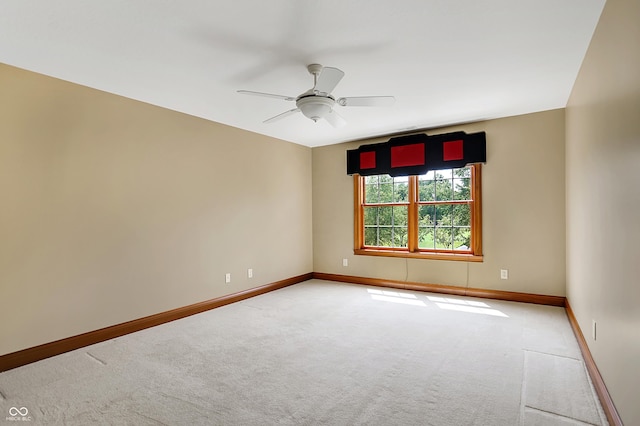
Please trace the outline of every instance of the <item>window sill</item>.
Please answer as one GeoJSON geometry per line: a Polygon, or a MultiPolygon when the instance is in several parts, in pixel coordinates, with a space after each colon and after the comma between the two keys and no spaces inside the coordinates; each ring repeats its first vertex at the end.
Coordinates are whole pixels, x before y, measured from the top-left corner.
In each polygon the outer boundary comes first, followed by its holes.
{"type": "Polygon", "coordinates": [[[414,252],[368,249],[354,249],[354,254],[357,255],[378,256],[389,257],[414,258],[422,259],[456,261],[479,262],[483,262],[483,256],[479,255],[455,253],[436,253],[414,252]]]}

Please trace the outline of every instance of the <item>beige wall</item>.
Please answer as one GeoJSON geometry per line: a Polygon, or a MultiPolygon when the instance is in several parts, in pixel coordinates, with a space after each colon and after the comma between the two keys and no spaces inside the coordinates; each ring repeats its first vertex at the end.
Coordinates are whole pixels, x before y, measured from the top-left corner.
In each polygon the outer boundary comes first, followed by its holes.
{"type": "Polygon", "coordinates": [[[638,221],[640,209],[640,3],[636,0],[608,0],[605,7],[572,92],[566,112],[567,236],[567,295],[608,389],[625,425],[640,425],[640,407],[638,400],[640,377],[640,226],[638,221]],[[592,319],[597,322],[597,341],[591,338],[592,319]]]}
{"type": "Polygon", "coordinates": [[[485,131],[487,135],[487,164],[483,166],[483,240],[484,262],[480,263],[358,256],[353,256],[353,178],[346,175],[346,150],[373,141],[365,141],[313,148],[313,211],[314,271],[319,272],[420,282],[561,296],[565,296],[565,238],[564,109],[544,112],[453,127],[427,132],[433,134],[462,130],[469,132],[485,131]],[[500,269],[509,269],[509,280],[500,280],[500,269]],[[349,258],[349,267],[342,267],[342,258],[349,258]]]}
{"type": "Polygon", "coordinates": [[[0,64],[0,302],[0,355],[302,274],[312,272],[311,149],[188,116],[0,64]],[[224,273],[232,272],[232,283],[224,284],[224,273]],[[248,281],[246,268],[254,269],[254,278],[248,281]]]}

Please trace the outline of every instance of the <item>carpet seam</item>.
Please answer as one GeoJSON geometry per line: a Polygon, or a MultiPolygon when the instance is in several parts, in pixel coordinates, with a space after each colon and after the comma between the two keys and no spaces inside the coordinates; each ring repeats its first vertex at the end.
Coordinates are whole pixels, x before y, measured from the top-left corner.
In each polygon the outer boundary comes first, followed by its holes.
{"type": "Polygon", "coordinates": [[[108,365],[107,364],[106,362],[96,357],[90,353],[89,352],[85,352],[86,355],[97,362],[103,365],[104,366],[108,365]]]}
{"type": "Polygon", "coordinates": [[[558,357],[566,359],[568,359],[580,362],[584,365],[584,361],[582,359],[573,357],[555,354],[544,352],[528,349],[523,349],[523,351],[541,354],[551,356],[558,357]]]}
{"type": "Polygon", "coordinates": [[[582,420],[572,417],[563,415],[553,412],[545,410],[535,407],[527,405],[523,406],[532,410],[533,410],[553,415],[554,416],[558,417],[575,421],[581,423],[585,425],[596,426],[602,426],[600,425],[589,422],[586,422],[582,420]]]}
{"type": "Polygon", "coordinates": [[[523,426],[524,424],[526,402],[526,396],[527,372],[527,351],[523,349],[523,373],[521,393],[520,398],[520,423],[519,421],[520,426],[523,426]]]}
{"type": "Polygon", "coordinates": [[[163,426],[169,426],[168,424],[160,421],[156,419],[139,412],[134,410],[132,410],[132,412],[140,416],[150,420],[154,422],[163,426]]]}
{"type": "Polygon", "coordinates": [[[584,370],[589,384],[590,392],[596,407],[596,411],[601,424],[593,423],[557,413],[528,405],[524,401],[523,412],[523,420],[524,418],[524,410],[527,408],[554,415],[560,417],[576,421],[586,425],[599,426],[603,425],[601,412],[597,407],[598,398],[594,391],[588,372],[586,369],[586,364],[583,359],[578,359],[570,357],[542,352],[528,349],[522,349],[525,353],[525,376],[523,379],[523,387],[526,386],[526,365],[527,353],[534,353],[566,359],[579,362],[581,366],[584,370]]]}

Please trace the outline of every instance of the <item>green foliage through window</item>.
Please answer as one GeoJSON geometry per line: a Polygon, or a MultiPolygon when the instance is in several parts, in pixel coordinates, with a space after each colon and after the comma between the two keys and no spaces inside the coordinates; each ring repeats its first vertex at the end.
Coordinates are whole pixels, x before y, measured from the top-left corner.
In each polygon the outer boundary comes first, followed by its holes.
{"type": "MultiPolygon", "coordinates": [[[[466,168],[432,171],[417,177],[417,225],[418,249],[443,251],[469,251],[471,246],[471,167],[466,168]]],[[[408,246],[409,234],[408,216],[410,203],[409,196],[410,177],[393,177],[386,175],[364,176],[364,198],[363,209],[364,245],[371,247],[400,248],[408,246]]]]}
{"type": "Polygon", "coordinates": [[[430,249],[459,250],[468,250],[470,246],[471,230],[471,213],[469,204],[447,204],[442,202],[457,201],[471,201],[471,171],[469,167],[465,168],[433,171],[429,172],[425,175],[418,176],[418,224],[419,228],[418,239],[419,248],[430,249]]]}

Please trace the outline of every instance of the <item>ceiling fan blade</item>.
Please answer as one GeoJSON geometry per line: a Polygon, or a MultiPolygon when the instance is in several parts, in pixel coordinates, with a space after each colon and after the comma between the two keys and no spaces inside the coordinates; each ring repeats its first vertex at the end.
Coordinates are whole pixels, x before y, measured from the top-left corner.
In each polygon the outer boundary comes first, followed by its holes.
{"type": "Polygon", "coordinates": [[[241,94],[245,94],[249,95],[267,97],[285,100],[286,101],[293,101],[297,98],[294,97],[282,95],[272,94],[268,93],[251,91],[245,90],[238,90],[237,92],[241,94]]]}
{"type": "Polygon", "coordinates": [[[290,110],[283,113],[279,114],[264,121],[262,122],[265,123],[271,123],[282,119],[288,116],[298,112],[301,111],[297,108],[295,108],[290,110]]]}
{"type": "Polygon", "coordinates": [[[391,96],[367,96],[365,97],[343,97],[338,99],[337,103],[342,106],[392,106],[395,102],[395,97],[391,96]]]}
{"type": "Polygon", "coordinates": [[[344,76],[344,72],[339,69],[331,67],[324,67],[320,73],[317,79],[314,89],[315,91],[323,93],[331,93],[344,76]]]}
{"type": "Polygon", "coordinates": [[[333,127],[340,128],[346,125],[346,122],[343,117],[339,115],[336,111],[332,109],[324,118],[330,123],[333,127]]]}

